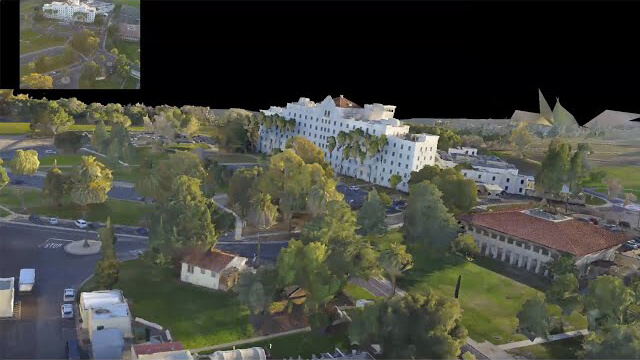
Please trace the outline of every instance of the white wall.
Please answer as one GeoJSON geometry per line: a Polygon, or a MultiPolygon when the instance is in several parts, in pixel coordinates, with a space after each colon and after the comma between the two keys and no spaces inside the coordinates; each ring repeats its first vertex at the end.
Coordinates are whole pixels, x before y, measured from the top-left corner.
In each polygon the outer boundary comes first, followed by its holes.
{"type": "Polygon", "coordinates": [[[466,179],[470,179],[480,183],[499,185],[506,193],[525,195],[527,189],[534,189],[534,183],[529,176],[524,175],[514,174],[512,172],[486,171],[475,169],[462,169],[461,171],[466,179]]]}
{"type": "Polygon", "coordinates": [[[213,289],[218,289],[219,283],[219,274],[215,274],[212,277],[212,273],[210,270],[204,269],[204,275],[201,269],[195,265],[193,273],[188,272],[188,265],[183,262],[181,269],[181,280],[185,282],[191,283],[195,285],[201,286],[213,289]]]}
{"type": "Polygon", "coordinates": [[[103,329],[108,329],[113,328],[121,330],[125,338],[129,338],[133,337],[131,319],[129,316],[125,317],[96,317],[91,314],[89,316],[88,322],[86,327],[89,331],[90,336],[92,336],[93,331],[98,329],[99,326],[103,326],[103,329]]]}

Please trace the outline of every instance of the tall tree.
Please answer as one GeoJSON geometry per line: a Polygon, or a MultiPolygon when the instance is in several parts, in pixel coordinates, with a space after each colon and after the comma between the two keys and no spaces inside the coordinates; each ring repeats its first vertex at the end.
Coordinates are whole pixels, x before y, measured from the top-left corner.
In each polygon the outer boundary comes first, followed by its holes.
{"type": "MultiPolygon", "coordinates": [[[[257,193],[251,197],[249,214],[248,218],[250,223],[260,230],[267,229],[275,225],[278,213],[277,208],[271,201],[271,197],[269,194],[261,193],[257,193]]],[[[259,264],[261,252],[261,245],[260,238],[258,235],[258,244],[257,261],[259,264]]]]}
{"type": "Polygon", "coordinates": [[[115,246],[116,240],[115,232],[110,218],[109,216],[105,227],[98,230],[98,235],[101,242],[101,249],[102,259],[97,263],[96,268],[97,284],[103,289],[112,289],[117,282],[119,277],[119,263],[116,258],[115,246]]]}
{"type": "Polygon", "coordinates": [[[613,326],[607,331],[591,332],[585,339],[583,343],[583,350],[580,356],[585,359],[638,359],[640,352],[640,324],[635,323],[628,325],[617,325],[613,326]]]}
{"type": "Polygon", "coordinates": [[[170,154],[168,158],[163,160],[160,160],[154,168],[160,180],[160,188],[158,192],[154,197],[159,201],[163,201],[167,199],[167,196],[171,193],[177,179],[180,175],[185,175],[200,180],[204,179],[206,173],[198,156],[195,154],[185,151],[177,151],[176,153],[170,154]]]}
{"type": "Polygon", "coordinates": [[[570,168],[570,157],[571,149],[570,145],[557,139],[553,139],[550,144],[547,152],[539,170],[536,176],[536,189],[543,195],[547,194],[558,195],[568,180],[568,172],[570,168]]]}
{"type": "Polygon", "coordinates": [[[250,312],[255,315],[264,314],[269,308],[275,298],[277,287],[277,270],[272,267],[263,266],[258,268],[256,272],[244,271],[241,273],[237,284],[233,287],[233,291],[238,294],[238,300],[249,308],[250,312]]]}
{"type": "Polygon", "coordinates": [[[633,293],[629,288],[625,286],[621,278],[608,275],[604,275],[597,278],[590,283],[583,298],[584,304],[584,308],[589,324],[589,329],[593,330],[601,328],[605,328],[612,325],[621,324],[625,323],[625,314],[629,306],[634,300],[633,293]]]}
{"type": "Polygon", "coordinates": [[[3,161],[0,157],[0,191],[8,184],[10,179],[9,178],[6,170],[4,166],[1,165],[3,165],[3,161]]]}
{"type": "Polygon", "coordinates": [[[311,141],[301,136],[293,136],[286,141],[285,148],[287,149],[291,149],[303,160],[305,164],[312,164],[316,163],[321,165],[328,177],[333,177],[333,171],[330,166],[325,160],[323,151],[311,141]]]}
{"type": "Polygon", "coordinates": [[[418,243],[422,242],[424,245],[440,247],[447,247],[457,235],[458,226],[452,215],[448,212],[441,199],[441,192],[432,184],[426,181],[410,186],[408,203],[404,216],[404,222],[403,231],[408,240],[414,243],[418,243]]]}
{"type": "Polygon", "coordinates": [[[12,173],[19,175],[31,175],[35,174],[40,164],[37,151],[33,150],[29,150],[25,151],[21,149],[17,150],[15,155],[9,164],[12,173]]]}
{"type": "Polygon", "coordinates": [[[546,297],[550,303],[558,305],[562,309],[564,314],[568,316],[580,305],[580,299],[577,292],[578,290],[578,282],[576,276],[572,273],[568,273],[554,277],[551,285],[546,292],[546,297]]]}
{"type": "Polygon", "coordinates": [[[551,319],[545,302],[544,296],[537,296],[533,298],[526,300],[517,316],[519,323],[519,331],[533,341],[535,338],[540,337],[546,339],[548,338],[551,319]]]}
{"type": "Polygon", "coordinates": [[[242,168],[235,171],[229,182],[228,192],[229,202],[232,206],[237,207],[241,216],[246,217],[250,211],[251,205],[251,197],[256,186],[262,174],[262,168],[256,166],[251,168],[242,168]]]}
{"type": "Polygon", "coordinates": [[[383,233],[386,229],[386,227],[384,223],[386,210],[385,207],[375,188],[369,192],[367,201],[364,203],[357,216],[359,231],[362,235],[377,234],[383,233]]]}
{"type": "Polygon", "coordinates": [[[406,246],[400,243],[388,243],[380,252],[379,261],[381,267],[390,278],[392,285],[392,292],[391,296],[394,296],[396,292],[396,286],[397,278],[403,274],[406,271],[413,267],[413,259],[410,253],[407,253],[406,246]]]}
{"type": "Polygon", "coordinates": [[[402,359],[415,358],[448,359],[456,358],[460,353],[461,346],[466,342],[467,331],[462,324],[462,310],[457,300],[439,296],[435,293],[430,292],[423,294],[410,293],[405,296],[386,299],[382,303],[367,306],[362,309],[356,309],[352,317],[349,334],[352,341],[356,341],[362,346],[374,343],[381,343],[384,349],[385,357],[402,359]]]}
{"type": "Polygon", "coordinates": [[[57,162],[58,161],[54,160],[54,164],[52,168],[48,171],[44,181],[43,192],[43,196],[51,200],[54,205],[61,206],[66,192],[66,179],[64,175],[61,170],[57,166],[57,162]]]}
{"type": "Polygon", "coordinates": [[[572,274],[577,277],[578,273],[578,270],[576,265],[574,256],[569,254],[562,254],[546,263],[546,267],[549,272],[551,276],[558,276],[566,274],[572,274]]]}
{"type": "Polygon", "coordinates": [[[154,171],[153,163],[149,158],[145,158],[142,163],[138,169],[139,176],[136,180],[135,185],[136,194],[137,193],[145,197],[154,198],[161,190],[161,184],[162,180],[158,173],[159,172],[154,171]]]}
{"type": "Polygon", "coordinates": [[[459,234],[452,243],[452,250],[463,255],[472,257],[478,255],[480,251],[476,242],[471,234],[459,234]]]}
{"type": "Polygon", "coordinates": [[[533,143],[534,137],[530,132],[528,128],[530,126],[526,123],[522,122],[517,125],[517,127],[511,131],[510,139],[511,145],[517,149],[521,157],[525,159],[525,154],[524,152],[527,147],[533,143]]]}
{"type": "Polygon", "coordinates": [[[82,156],[81,162],[72,169],[72,186],[70,194],[71,200],[75,203],[82,206],[86,210],[86,205],[101,203],[105,202],[108,198],[107,194],[111,189],[113,181],[113,176],[111,170],[92,156],[82,156]]]}

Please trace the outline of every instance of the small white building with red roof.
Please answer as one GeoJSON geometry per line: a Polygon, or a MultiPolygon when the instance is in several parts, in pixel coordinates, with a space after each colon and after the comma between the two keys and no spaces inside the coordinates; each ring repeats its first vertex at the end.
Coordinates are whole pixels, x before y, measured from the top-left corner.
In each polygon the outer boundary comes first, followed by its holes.
{"type": "Polygon", "coordinates": [[[181,263],[181,281],[217,290],[229,290],[237,281],[240,272],[246,268],[247,258],[215,249],[208,251],[194,249],[187,252],[183,257],[181,263]]]}

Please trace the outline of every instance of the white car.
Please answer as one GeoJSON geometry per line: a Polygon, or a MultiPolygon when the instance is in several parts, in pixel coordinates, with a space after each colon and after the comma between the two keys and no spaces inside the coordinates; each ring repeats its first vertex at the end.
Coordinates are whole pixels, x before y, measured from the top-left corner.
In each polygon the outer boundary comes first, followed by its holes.
{"type": "Polygon", "coordinates": [[[62,304],[61,307],[61,314],[62,318],[70,319],[74,317],[73,305],[71,304],[62,304]]]}
{"type": "Polygon", "coordinates": [[[45,154],[57,154],[57,151],[55,150],[47,149],[46,151],[45,149],[45,154]]]}
{"type": "Polygon", "coordinates": [[[77,219],[74,224],[75,224],[76,227],[83,229],[87,227],[88,225],[88,224],[85,220],[81,219],[77,219]]]}
{"type": "Polygon", "coordinates": [[[57,225],[58,223],[58,219],[56,217],[52,217],[48,219],[49,224],[52,225],[57,225]]]}
{"type": "Polygon", "coordinates": [[[71,288],[66,288],[68,289],[64,289],[63,297],[63,301],[66,302],[73,302],[75,299],[75,290],[71,288]]]}
{"type": "Polygon", "coordinates": [[[350,186],[349,189],[355,191],[359,190],[359,187],[357,186],[350,186]]]}

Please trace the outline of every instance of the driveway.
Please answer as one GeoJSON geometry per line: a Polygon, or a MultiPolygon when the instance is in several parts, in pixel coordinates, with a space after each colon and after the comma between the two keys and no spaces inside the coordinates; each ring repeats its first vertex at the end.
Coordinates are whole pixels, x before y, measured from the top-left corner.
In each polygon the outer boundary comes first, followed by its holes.
{"type": "MultiPolygon", "coordinates": [[[[65,253],[62,247],[70,241],[83,239],[85,234],[63,230],[31,227],[19,224],[0,223],[0,277],[18,277],[21,268],[36,268],[36,285],[34,293],[24,295],[16,293],[16,301],[20,302],[21,318],[0,321],[0,359],[57,359],[64,358],[65,341],[76,338],[75,328],[72,321],[64,320],[60,318],[60,306],[62,302],[62,292],[64,288],[71,287],[78,289],[81,283],[92,274],[100,255],[84,256],[76,256],[65,253]]],[[[121,260],[135,258],[140,250],[146,248],[146,241],[122,237],[116,245],[117,257],[121,260]]]]}

